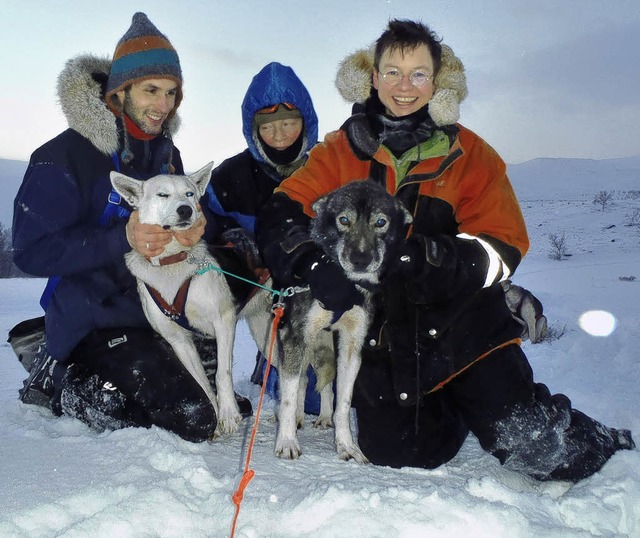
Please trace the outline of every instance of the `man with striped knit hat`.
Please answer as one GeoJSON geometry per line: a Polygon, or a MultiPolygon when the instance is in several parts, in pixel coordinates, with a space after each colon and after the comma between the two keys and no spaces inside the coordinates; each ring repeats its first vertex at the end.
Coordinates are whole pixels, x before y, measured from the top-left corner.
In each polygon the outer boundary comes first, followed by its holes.
{"type": "MultiPolygon", "coordinates": [[[[58,79],[58,97],[70,127],[34,152],[14,204],[13,244],[15,264],[28,274],[49,279],[41,300],[44,311],[44,336],[38,354],[20,357],[30,375],[20,393],[23,402],[48,405],[56,415],[72,415],[99,430],[135,426],[160,426],[192,441],[202,441],[212,436],[217,422],[213,406],[164,341],[150,327],[143,312],[133,278],[124,264],[124,254],[133,249],[148,257],[160,255],[173,236],[183,244],[193,244],[212,235],[213,218],[203,203],[203,214],[193,228],[180,232],[165,231],[159,226],[141,224],[132,210],[112,192],[109,174],[114,170],[143,180],[162,173],[184,174],[180,153],[171,140],[178,127],[176,112],[182,100],[182,72],[177,51],[144,13],[135,13],[130,27],[117,44],[112,60],[85,54],[69,60],[58,79]]],[[[215,349],[212,341],[201,342],[201,356],[206,357],[207,347],[215,349]]]]}

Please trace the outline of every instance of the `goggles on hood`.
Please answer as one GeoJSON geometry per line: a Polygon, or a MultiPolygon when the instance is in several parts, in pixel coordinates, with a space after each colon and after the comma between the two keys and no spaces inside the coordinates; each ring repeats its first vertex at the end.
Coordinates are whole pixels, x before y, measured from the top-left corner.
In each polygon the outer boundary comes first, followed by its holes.
{"type": "Polygon", "coordinates": [[[283,106],[286,110],[290,111],[297,110],[296,106],[290,103],[286,102],[278,103],[271,106],[260,109],[256,112],[259,114],[270,114],[276,112],[280,106],[283,106]]]}

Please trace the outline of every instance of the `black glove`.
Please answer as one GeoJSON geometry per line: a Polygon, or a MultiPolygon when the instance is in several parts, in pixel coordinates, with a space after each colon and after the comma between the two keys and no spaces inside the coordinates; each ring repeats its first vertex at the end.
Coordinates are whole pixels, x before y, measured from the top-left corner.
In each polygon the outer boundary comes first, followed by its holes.
{"type": "Polygon", "coordinates": [[[298,265],[296,272],[301,278],[309,284],[312,296],[327,310],[338,312],[343,312],[363,303],[363,296],[357,289],[354,283],[347,278],[342,268],[325,254],[315,252],[304,257],[298,265]]]}
{"type": "Polygon", "coordinates": [[[442,262],[443,252],[438,242],[431,238],[420,234],[413,234],[399,247],[396,256],[396,260],[391,269],[390,273],[399,273],[410,278],[426,275],[433,267],[440,267],[442,262]]]}

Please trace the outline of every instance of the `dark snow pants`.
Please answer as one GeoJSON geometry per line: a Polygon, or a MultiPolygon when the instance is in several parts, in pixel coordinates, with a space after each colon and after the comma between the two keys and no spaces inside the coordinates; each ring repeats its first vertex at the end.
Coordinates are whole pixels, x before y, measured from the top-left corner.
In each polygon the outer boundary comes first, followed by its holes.
{"type": "Polygon", "coordinates": [[[423,398],[418,406],[402,407],[382,393],[377,398],[372,387],[359,385],[366,379],[369,385],[376,376],[382,382],[391,383],[390,371],[382,357],[363,357],[363,364],[354,393],[354,404],[357,410],[359,444],[364,453],[373,463],[395,467],[408,466],[434,468],[450,460],[458,451],[470,430],[477,438],[484,449],[497,457],[504,466],[542,480],[560,480],[577,481],[598,471],[617,450],[634,447],[629,432],[610,429],[572,408],[569,399],[562,394],[552,395],[544,384],[534,383],[531,367],[519,346],[512,345],[495,351],[470,367],[439,390],[423,398]]]}
{"type": "MultiPolygon", "coordinates": [[[[166,341],[150,329],[115,328],[95,331],[86,337],[73,352],[68,360],[69,368],[62,382],[60,396],[62,412],[76,417],[98,429],[113,429],[132,425],[146,427],[156,425],[175,433],[186,440],[197,442],[204,441],[212,436],[217,423],[214,409],[204,392],[179,361],[166,341]]],[[[214,342],[200,339],[195,341],[203,359],[210,353],[215,358],[214,342]]]]}

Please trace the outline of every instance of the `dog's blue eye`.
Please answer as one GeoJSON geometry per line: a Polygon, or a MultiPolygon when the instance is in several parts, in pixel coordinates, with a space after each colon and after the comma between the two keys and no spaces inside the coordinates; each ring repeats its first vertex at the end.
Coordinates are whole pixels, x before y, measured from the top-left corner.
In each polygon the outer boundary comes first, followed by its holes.
{"type": "Polygon", "coordinates": [[[376,221],[375,226],[379,228],[383,227],[387,224],[387,220],[383,218],[380,218],[376,221]]]}
{"type": "Polygon", "coordinates": [[[163,198],[168,198],[169,196],[168,194],[161,192],[160,192],[156,195],[163,198]]]}
{"type": "Polygon", "coordinates": [[[350,220],[345,216],[341,216],[338,218],[338,222],[342,225],[345,226],[349,226],[350,224],[350,220]]]}
{"type": "Polygon", "coordinates": [[[189,191],[189,192],[186,193],[187,198],[188,197],[192,197],[194,196],[194,192],[189,191]]]}

